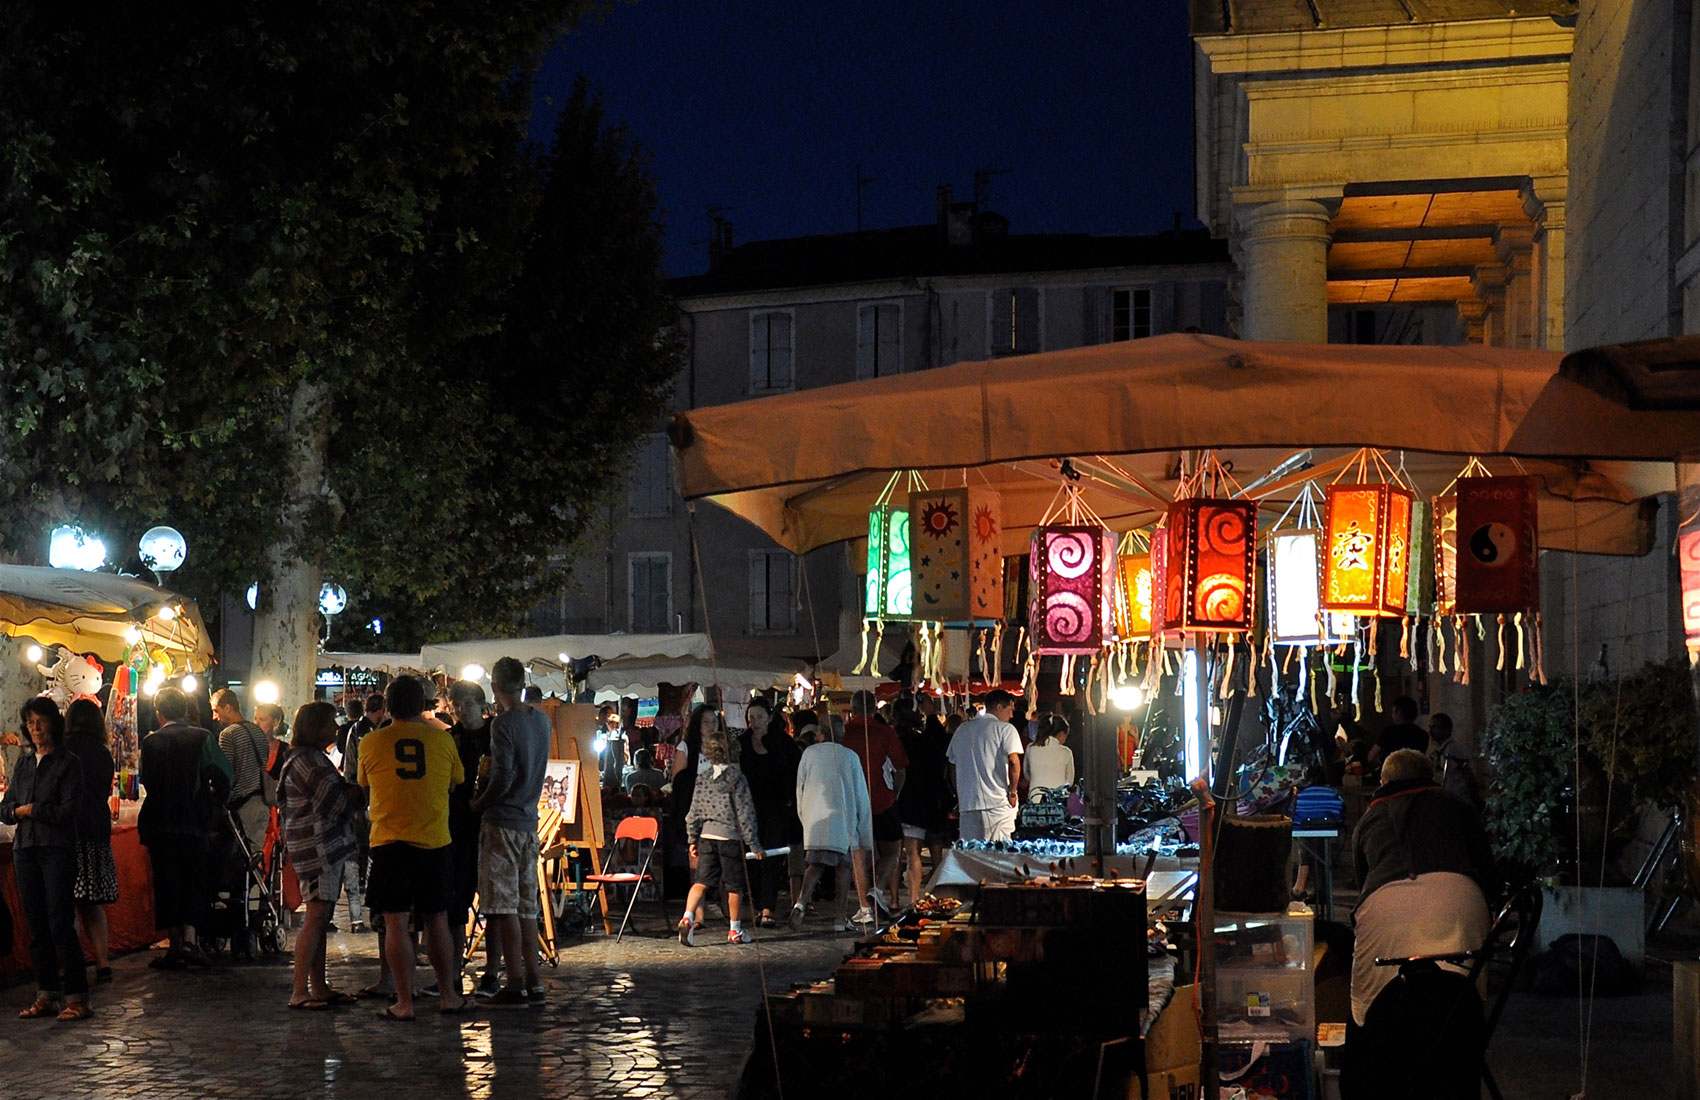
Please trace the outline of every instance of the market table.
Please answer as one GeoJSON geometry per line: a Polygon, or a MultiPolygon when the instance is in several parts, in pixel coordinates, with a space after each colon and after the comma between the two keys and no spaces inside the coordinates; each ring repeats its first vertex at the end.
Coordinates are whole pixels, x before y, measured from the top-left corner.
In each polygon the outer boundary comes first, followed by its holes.
{"type": "MultiPolygon", "coordinates": [[[[1050,873],[1052,859],[1023,853],[952,848],[946,850],[927,886],[928,892],[967,901],[972,899],[974,889],[984,882],[1016,882],[1050,873]]],[[[1158,856],[1147,878],[1147,899],[1152,908],[1168,904],[1190,891],[1197,879],[1196,861],[1158,856]]],[[[1144,871],[1146,857],[1114,856],[1104,858],[1105,871],[1124,878],[1139,878],[1144,871]]],[[[1070,857],[1075,873],[1086,873],[1087,861],[1084,856],[1070,857]]]]}
{"type": "MultiPolygon", "coordinates": [[[[114,954],[149,946],[160,937],[154,921],[151,865],[134,826],[114,826],[112,846],[119,882],[120,901],[107,907],[110,951],[114,954]]],[[[13,918],[14,934],[10,953],[0,957],[0,980],[31,972],[27,925],[18,892],[13,865],[13,845],[9,842],[0,843],[0,893],[13,918]]],[[[93,956],[85,941],[85,957],[92,962],[93,956]]]]}

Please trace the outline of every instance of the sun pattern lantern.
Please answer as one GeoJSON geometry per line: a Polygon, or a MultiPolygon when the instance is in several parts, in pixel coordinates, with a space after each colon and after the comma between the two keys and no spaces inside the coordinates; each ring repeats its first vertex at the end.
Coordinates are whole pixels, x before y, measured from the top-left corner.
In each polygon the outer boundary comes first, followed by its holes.
{"type": "Polygon", "coordinates": [[[1053,524],[1037,526],[1030,539],[1030,635],[1034,652],[1042,654],[1081,655],[1094,653],[1117,640],[1113,622],[1116,584],[1116,540],[1112,532],[1098,526],[1053,524]]]}
{"type": "Polygon", "coordinates": [[[1320,546],[1324,533],[1317,529],[1302,529],[1269,536],[1267,557],[1270,607],[1269,631],[1274,644],[1302,646],[1335,645],[1350,640],[1353,635],[1353,625],[1349,616],[1335,612],[1324,613],[1321,608],[1321,583],[1320,546]]]}
{"type": "Polygon", "coordinates": [[[912,583],[914,593],[912,615],[916,619],[949,623],[988,623],[1001,620],[1004,613],[1001,515],[998,494],[990,489],[969,487],[911,492],[909,498],[912,583]]]}
{"type": "Polygon", "coordinates": [[[1410,525],[1413,497],[1410,491],[1385,483],[1334,484],[1325,489],[1326,548],[1322,605],[1325,610],[1372,617],[1403,617],[1406,607],[1410,525]]]}
{"type": "Polygon", "coordinates": [[[1526,476],[1463,476],[1456,481],[1455,544],[1455,609],[1457,614],[1509,614],[1539,609],[1538,522],[1538,484],[1535,478],[1526,476]]]}
{"type": "Polygon", "coordinates": [[[910,547],[910,514],[907,507],[882,504],[874,507],[869,514],[868,553],[864,615],[868,618],[882,620],[903,620],[912,617],[913,599],[910,547]]]}
{"type": "Polygon", "coordinates": [[[1166,631],[1243,632],[1251,629],[1253,618],[1257,506],[1253,501],[1189,497],[1169,505],[1164,566],[1164,608],[1161,627],[1166,631]]]}
{"type": "Polygon", "coordinates": [[[1114,623],[1118,638],[1123,641],[1143,641],[1150,636],[1154,614],[1154,553],[1120,555],[1117,559],[1116,572],[1116,591],[1114,623]]]}

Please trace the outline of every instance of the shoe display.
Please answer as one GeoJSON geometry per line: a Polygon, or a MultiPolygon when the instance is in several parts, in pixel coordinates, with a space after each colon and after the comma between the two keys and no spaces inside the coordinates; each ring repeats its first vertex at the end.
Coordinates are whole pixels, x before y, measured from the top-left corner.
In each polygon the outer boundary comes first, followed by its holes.
{"type": "Polygon", "coordinates": [[[679,922],[677,927],[678,937],[681,944],[687,946],[695,947],[695,923],[690,917],[683,917],[679,922]]]}
{"type": "Polygon", "coordinates": [[[730,944],[746,944],[752,942],[753,938],[748,931],[741,929],[729,930],[727,939],[730,944]]]}

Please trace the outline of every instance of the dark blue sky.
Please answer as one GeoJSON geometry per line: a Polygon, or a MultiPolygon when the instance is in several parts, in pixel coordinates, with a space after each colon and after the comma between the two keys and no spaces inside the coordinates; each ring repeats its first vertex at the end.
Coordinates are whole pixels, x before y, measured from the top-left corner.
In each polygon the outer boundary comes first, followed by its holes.
{"type": "MultiPolygon", "coordinates": [[[[1170,228],[1177,209],[1191,217],[1190,48],[1183,0],[787,0],[640,0],[581,26],[553,52],[538,81],[538,98],[562,95],[580,70],[603,92],[610,119],[624,123],[650,155],[667,221],[669,275],[693,274],[706,267],[707,206],[725,206],[738,242],[854,230],[856,164],[871,181],[863,190],[862,219],[867,229],[932,221],[938,184],[953,184],[957,199],[971,198],[977,169],[1008,170],[990,179],[988,205],[1011,218],[1013,232],[1144,233],[1170,228]]],[[[547,136],[549,121],[539,117],[538,136],[547,136]]]]}

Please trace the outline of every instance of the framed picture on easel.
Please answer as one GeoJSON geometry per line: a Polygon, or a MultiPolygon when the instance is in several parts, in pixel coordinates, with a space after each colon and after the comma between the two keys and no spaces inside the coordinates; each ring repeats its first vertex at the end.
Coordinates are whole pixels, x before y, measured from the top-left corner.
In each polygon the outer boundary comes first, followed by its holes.
{"type": "Polygon", "coordinates": [[[545,778],[539,801],[539,812],[553,810],[559,813],[561,824],[576,824],[579,796],[578,788],[580,761],[575,759],[552,759],[547,762],[545,778]]]}

